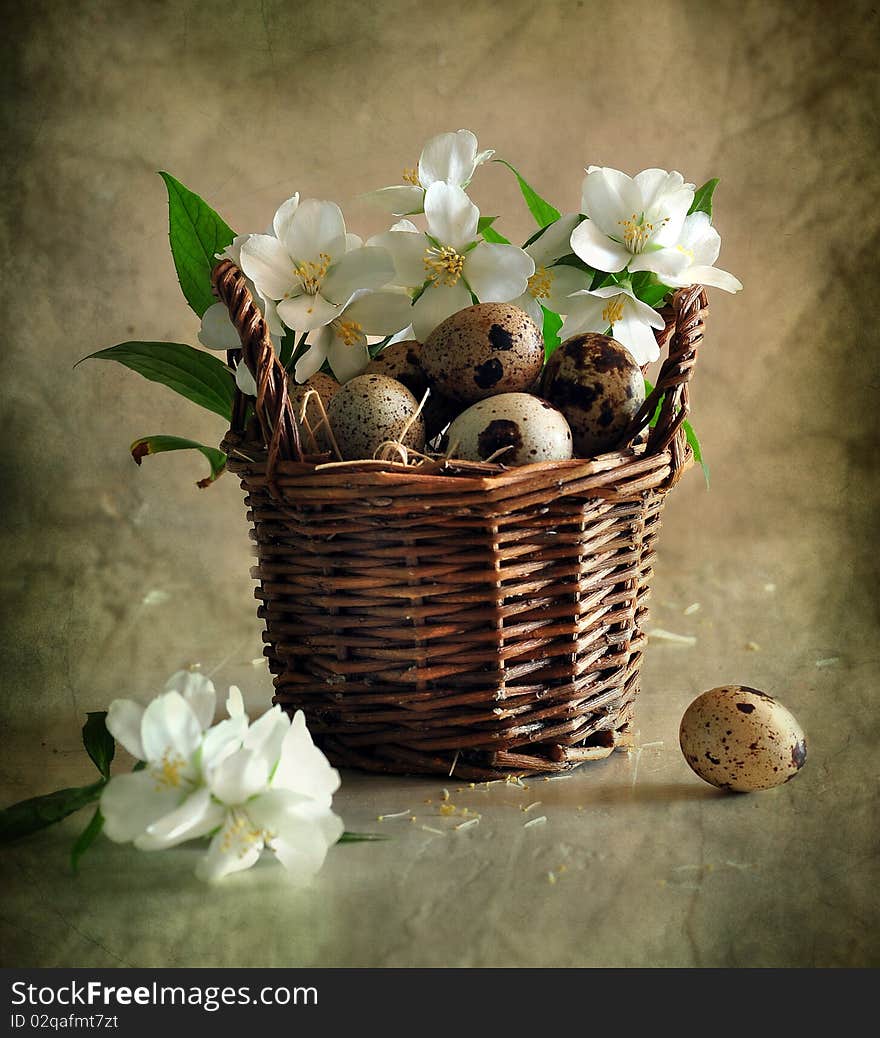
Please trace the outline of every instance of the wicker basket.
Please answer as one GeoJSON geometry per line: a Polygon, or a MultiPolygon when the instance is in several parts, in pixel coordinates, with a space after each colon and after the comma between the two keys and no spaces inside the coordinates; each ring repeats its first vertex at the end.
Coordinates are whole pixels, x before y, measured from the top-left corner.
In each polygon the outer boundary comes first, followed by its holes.
{"type": "Polygon", "coordinates": [[[276,701],[289,711],[303,708],[313,735],[335,765],[392,773],[435,773],[470,780],[563,771],[627,745],[645,638],[642,631],[661,510],[666,493],[693,460],[681,426],[688,413],[688,383],[702,336],[706,297],[699,286],[676,292],[658,340],[670,350],[653,391],[621,442],[632,445],[590,460],[535,464],[506,470],[499,464],[354,462],[327,464],[327,457],[304,456],[284,372],[240,271],[226,260],[214,270],[214,284],[241,335],[243,357],[258,383],[255,417],[246,425],[247,401],[239,395],[224,448],[245,492],[259,564],[253,569],[276,701]],[[643,434],[660,403],[659,421],[643,434]]]}

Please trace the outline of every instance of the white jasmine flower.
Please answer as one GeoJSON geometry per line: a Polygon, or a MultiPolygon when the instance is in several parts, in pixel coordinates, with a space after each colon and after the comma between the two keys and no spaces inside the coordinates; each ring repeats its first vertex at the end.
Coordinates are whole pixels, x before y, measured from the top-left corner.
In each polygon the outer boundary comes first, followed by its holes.
{"type": "Polygon", "coordinates": [[[656,310],[636,298],[631,288],[623,283],[601,287],[591,291],[577,291],[569,300],[568,313],[559,332],[561,340],[586,332],[608,333],[629,350],[636,362],[641,366],[656,360],[661,354],[652,329],[663,329],[664,321],[656,310]]]}
{"type": "Polygon", "coordinates": [[[295,380],[302,383],[318,371],[326,359],[340,384],[360,374],[370,361],[367,336],[383,336],[395,334],[409,322],[411,315],[411,299],[401,291],[371,291],[360,290],[355,292],[340,314],[328,324],[309,332],[307,342],[309,349],[298,358],[295,367],[295,380]]]}
{"type": "Polygon", "coordinates": [[[335,203],[310,199],[294,205],[292,198],[279,209],[273,225],[276,235],[252,235],[241,245],[241,269],[252,280],[260,296],[276,302],[278,318],[290,329],[307,332],[320,328],[339,318],[356,290],[376,290],[387,284],[395,274],[392,261],[385,249],[360,246],[360,240],[347,234],[341,210],[335,203]]]}
{"type": "Polygon", "coordinates": [[[743,286],[735,276],[714,266],[720,251],[721,242],[720,235],[711,225],[709,215],[703,212],[695,212],[686,217],[679,240],[675,248],[687,258],[688,265],[676,275],[664,277],[664,282],[672,287],[684,287],[695,284],[720,288],[731,293],[739,292],[743,286]]]}
{"type": "Polygon", "coordinates": [[[331,809],[332,794],[339,788],[339,775],[313,743],[300,710],[291,721],[276,705],[248,729],[240,749],[226,757],[211,773],[210,792],[224,817],[196,871],[199,877],[211,881],[253,866],[265,847],[271,850],[296,881],[308,882],[322,866],[327,852],[343,833],[342,821],[331,809]]]}
{"type": "Polygon", "coordinates": [[[532,244],[526,246],[524,250],[534,261],[535,273],[529,278],[526,291],[512,302],[525,311],[541,329],[543,322],[542,306],[559,314],[566,314],[569,298],[574,292],[589,288],[592,275],[567,264],[559,264],[558,260],[571,253],[570,237],[579,220],[579,214],[566,214],[546,228],[532,244]]]}
{"type": "Polygon", "coordinates": [[[426,190],[435,182],[443,182],[463,188],[467,187],[477,167],[495,155],[493,149],[478,152],[477,137],[469,129],[439,134],[427,142],[422,151],[417,168],[403,170],[404,184],[385,188],[369,193],[365,196],[395,215],[408,215],[423,212],[426,190]]]}
{"type": "Polygon", "coordinates": [[[582,212],[589,218],[575,228],[571,236],[572,251],[596,270],[614,273],[624,270],[654,272],[663,279],[679,274],[687,265],[687,257],[676,249],[687,213],[693,201],[695,186],[685,183],[680,173],[648,168],[632,178],[613,168],[589,167],[582,187],[582,212]]]}
{"type": "Polygon", "coordinates": [[[389,231],[370,239],[371,243],[385,247],[393,256],[396,273],[395,284],[419,291],[411,315],[415,337],[423,342],[435,327],[452,314],[471,305],[473,295],[481,302],[507,302],[522,296],[536,267],[531,257],[517,246],[488,243],[478,239],[479,210],[460,187],[437,181],[428,186],[425,196],[426,233],[421,232],[409,221],[401,221],[389,231]]]}

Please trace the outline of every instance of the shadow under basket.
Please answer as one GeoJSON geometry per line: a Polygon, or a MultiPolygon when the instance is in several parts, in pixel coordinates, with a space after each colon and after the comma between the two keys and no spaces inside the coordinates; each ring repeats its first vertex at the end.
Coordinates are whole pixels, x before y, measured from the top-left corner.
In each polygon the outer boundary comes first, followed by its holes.
{"type": "Polygon", "coordinates": [[[302,709],[315,740],[335,765],[389,773],[430,773],[473,781],[563,771],[628,745],[645,638],[642,631],[664,496],[693,461],[682,425],[688,413],[688,383],[702,336],[706,299],[699,285],[676,292],[657,341],[669,350],[654,390],[622,439],[623,449],[591,459],[517,467],[437,460],[414,466],[379,461],[335,463],[304,453],[282,366],[239,269],[224,260],[214,270],[214,285],[240,333],[243,348],[229,359],[243,358],[257,382],[257,400],[236,396],[231,430],[223,444],[230,468],[241,480],[259,561],[252,571],[277,703],[290,712],[302,709]]]}

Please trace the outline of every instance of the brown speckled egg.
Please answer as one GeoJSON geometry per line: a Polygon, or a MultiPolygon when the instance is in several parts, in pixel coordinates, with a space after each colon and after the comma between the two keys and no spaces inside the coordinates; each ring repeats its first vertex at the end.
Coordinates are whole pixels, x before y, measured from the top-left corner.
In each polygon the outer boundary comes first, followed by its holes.
{"type": "Polygon", "coordinates": [[[622,433],[635,415],[645,398],[644,379],[636,362],[623,346],[610,337],[594,333],[586,333],[566,339],[549,358],[542,381],[542,395],[562,411],[572,429],[575,457],[589,457],[617,448],[622,433]]]}
{"type": "Polygon", "coordinates": [[[706,782],[722,788],[742,792],[762,790],[782,784],[798,773],[806,759],[806,743],[803,731],[796,719],[784,706],[761,691],[743,686],[731,685],[712,689],[702,694],[690,704],[681,721],[679,736],[682,752],[693,771],[706,782]]]}
{"type": "Polygon", "coordinates": [[[432,383],[443,393],[463,402],[471,402],[502,393],[525,391],[533,384],[541,369],[545,357],[541,332],[527,314],[511,303],[483,303],[459,311],[442,322],[431,334],[422,347],[421,364],[432,383]]]}
{"type": "Polygon", "coordinates": [[[451,456],[459,459],[479,461],[488,459],[504,448],[508,448],[495,459],[502,465],[519,466],[536,462],[568,460],[572,454],[572,437],[568,424],[561,413],[545,401],[525,393],[508,393],[481,400],[464,411],[450,426],[448,436],[451,456]]]}
{"type": "MultiPolygon", "coordinates": [[[[420,403],[429,385],[429,381],[420,364],[421,344],[414,339],[391,344],[384,349],[366,366],[365,373],[383,374],[395,379],[407,387],[420,403]]],[[[432,386],[422,412],[425,421],[426,441],[432,441],[461,410],[461,405],[444,395],[432,386]]]]}
{"type": "Polygon", "coordinates": [[[422,451],[425,441],[424,422],[420,414],[411,422],[404,438],[400,439],[407,424],[418,408],[418,403],[412,393],[401,383],[385,375],[364,374],[351,379],[339,388],[329,405],[328,416],[340,452],[345,460],[372,459],[379,445],[386,441],[399,441],[408,447],[422,451]]]}
{"type": "Polygon", "coordinates": [[[317,399],[312,395],[306,400],[306,395],[309,390],[316,391],[326,412],[333,397],[340,388],[340,384],[331,376],[318,371],[303,384],[290,383],[289,394],[296,416],[301,424],[301,434],[303,450],[307,453],[315,451],[321,452],[328,450],[329,442],[324,432],[324,418],[317,399]],[[303,415],[314,436],[314,440],[309,436],[302,421],[303,415]]]}

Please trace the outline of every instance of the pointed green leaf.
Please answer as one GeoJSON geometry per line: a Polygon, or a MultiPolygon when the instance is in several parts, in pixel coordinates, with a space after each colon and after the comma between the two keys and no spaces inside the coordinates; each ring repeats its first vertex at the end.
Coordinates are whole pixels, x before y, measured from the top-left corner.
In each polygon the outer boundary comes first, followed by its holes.
{"type": "Polygon", "coordinates": [[[195,441],[179,437],[158,434],[139,438],[132,443],[130,450],[133,458],[138,465],[142,464],[142,459],[146,456],[159,453],[181,450],[196,450],[203,454],[210,466],[210,475],[197,481],[196,485],[201,489],[210,485],[226,471],[226,455],[218,449],[206,446],[195,441]]]}
{"type": "Polygon", "coordinates": [[[695,191],[693,202],[689,210],[688,215],[695,212],[705,212],[711,220],[712,214],[712,200],[714,192],[719,182],[719,178],[712,178],[695,191]]]}
{"type": "Polygon", "coordinates": [[[78,871],[79,861],[83,855],[91,846],[103,828],[104,819],[98,806],[85,829],[76,840],[71,850],[71,870],[75,875],[78,871]]]}
{"type": "Polygon", "coordinates": [[[559,331],[562,325],[562,319],[559,315],[552,311],[542,307],[544,317],[543,326],[543,336],[545,347],[545,359],[549,359],[553,352],[557,349],[560,344],[560,340],[559,331]]]}
{"type": "Polygon", "coordinates": [[[632,289],[637,298],[653,308],[658,308],[673,290],[668,286],[661,283],[655,274],[642,271],[632,275],[632,289]]]}
{"type": "Polygon", "coordinates": [[[482,234],[486,229],[490,228],[497,218],[497,216],[480,216],[478,222],[478,233],[482,234]]]}
{"type": "Polygon", "coordinates": [[[95,359],[114,360],[137,372],[147,379],[167,386],[181,395],[230,421],[235,385],[231,370],[215,356],[181,343],[132,341],[123,343],[97,352],[83,359],[95,359]]]}
{"type": "Polygon", "coordinates": [[[223,251],[233,241],[234,233],[218,214],[199,197],[168,173],[159,171],[168,191],[169,213],[169,237],[171,249],[181,289],[189,305],[200,318],[215,301],[211,285],[211,272],[217,261],[216,254],[223,251]]]}
{"type": "Polygon", "coordinates": [[[107,711],[88,712],[86,722],[82,730],[82,738],[83,744],[91,759],[103,777],[108,780],[110,776],[110,766],[115,753],[115,740],[106,727],[107,711]]]}
{"type": "Polygon", "coordinates": [[[105,785],[106,780],[102,779],[89,786],[68,788],[20,802],[0,812],[0,844],[4,844],[25,836],[58,822],[69,815],[96,801],[105,785]]]}
{"type": "Polygon", "coordinates": [[[499,162],[508,168],[516,177],[522,194],[529,210],[539,227],[543,227],[559,219],[561,214],[558,210],[540,196],[513,166],[504,159],[496,159],[492,161],[499,162]]]}
{"type": "MultiPolygon", "coordinates": [[[[709,468],[703,458],[702,449],[697,435],[690,422],[686,420],[683,424],[687,441],[693,451],[695,460],[699,463],[702,469],[707,490],[710,484],[709,468]]],[[[658,423],[662,400],[662,398],[658,403],[649,425],[653,427],[658,423]]],[[[651,382],[646,378],[644,378],[646,397],[650,395],[654,388],[651,382]]]]}
{"type": "Polygon", "coordinates": [[[481,231],[483,239],[487,242],[499,244],[510,244],[509,240],[494,229],[494,227],[488,225],[481,231]]]}

